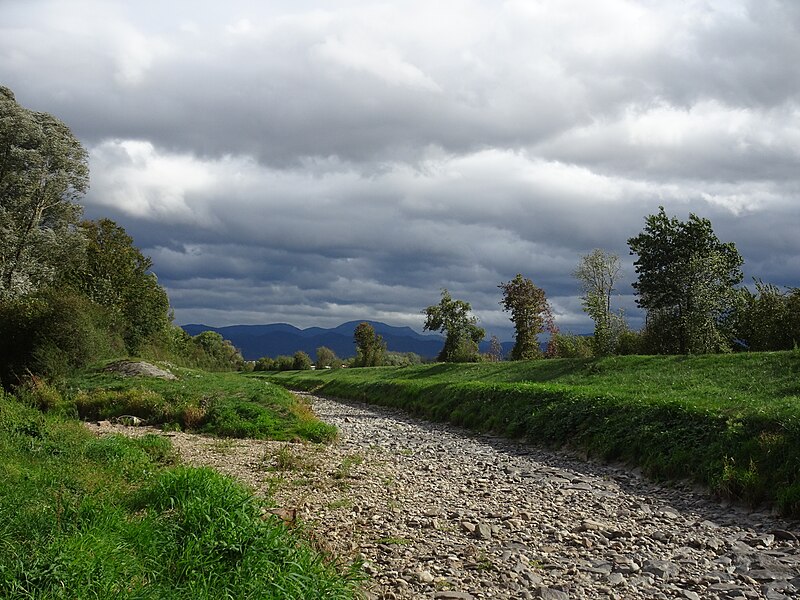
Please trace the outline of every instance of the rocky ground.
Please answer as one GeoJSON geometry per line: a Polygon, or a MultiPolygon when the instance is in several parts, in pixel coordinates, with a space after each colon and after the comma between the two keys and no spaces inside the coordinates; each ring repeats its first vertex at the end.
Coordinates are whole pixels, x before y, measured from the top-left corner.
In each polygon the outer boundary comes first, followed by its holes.
{"type": "MultiPolygon", "coordinates": [[[[722,598],[791,598],[800,597],[800,550],[798,524],[716,503],[687,486],[665,487],[654,485],[628,469],[586,462],[575,457],[490,437],[475,436],[453,427],[414,420],[394,411],[351,402],[309,397],[319,417],[340,428],[340,439],[331,446],[214,439],[180,433],[169,434],[186,462],[210,465],[246,481],[260,492],[271,493],[288,520],[295,514],[321,547],[346,558],[361,558],[371,579],[366,587],[369,598],[501,599],[533,598],[722,598]]],[[[147,429],[105,424],[99,429],[143,432],[147,429]]]]}

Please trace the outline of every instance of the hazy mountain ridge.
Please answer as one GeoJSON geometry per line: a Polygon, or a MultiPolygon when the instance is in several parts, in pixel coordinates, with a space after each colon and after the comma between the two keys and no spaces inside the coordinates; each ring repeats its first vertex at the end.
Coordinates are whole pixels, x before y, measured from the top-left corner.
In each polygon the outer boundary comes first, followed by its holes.
{"type": "MultiPolygon", "coordinates": [[[[246,360],[255,360],[263,356],[275,357],[279,355],[290,355],[299,350],[306,352],[313,358],[318,347],[325,346],[329,348],[342,358],[354,357],[355,349],[353,334],[356,326],[363,321],[350,321],[332,328],[313,327],[302,329],[286,323],[255,325],[235,325],[220,327],[214,327],[201,324],[189,324],[181,326],[189,335],[196,335],[204,331],[215,331],[233,343],[242,353],[246,360]]],[[[413,352],[425,358],[435,358],[441,350],[445,338],[435,334],[421,334],[408,327],[398,327],[375,321],[366,321],[382,336],[390,352],[413,352]]]]}

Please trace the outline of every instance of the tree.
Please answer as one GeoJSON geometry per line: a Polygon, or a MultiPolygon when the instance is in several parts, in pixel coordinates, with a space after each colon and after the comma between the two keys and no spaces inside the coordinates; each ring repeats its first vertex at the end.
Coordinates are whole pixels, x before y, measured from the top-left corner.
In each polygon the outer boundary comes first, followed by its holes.
{"type": "Polygon", "coordinates": [[[321,346],[316,349],[316,360],[315,364],[316,368],[335,368],[341,366],[341,361],[334,351],[327,347],[321,346]]]}
{"type": "Polygon", "coordinates": [[[31,111],[20,106],[10,89],[0,86],[0,299],[16,298],[34,292],[55,279],[60,267],[72,261],[80,248],[81,236],[75,229],[82,208],[75,202],[88,190],[89,174],[86,152],[67,126],[49,114],[31,111]]]}
{"type": "Polygon", "coordinates": [[[746,288],[740,289],[735,319],[736,338],[749,350],[754,351],[786,350],[791,349],[800,342],[800,289],[791,289],[785,292],[775,285],[755,280],[755,294],[746,288]]]}
{"type": "Polygon", "coordinates": [[[373,366],[378,366],[382,364],[387,347],[381,336],[376,334],[374,329],[368,322],[362,322],[356,328],[354,332],[354,340],[356,347],[356,358],[353,365],[362,367],[373,366]]]}
{"type": "Polygon", "coordinates": [[[581,298],[584,310],[592,319],[595,325],[593,341],[594,351],[597,355],[606,355],[614,352],[619,335],[625,328],[624,319],[621,314],[613,313],[611,307],[611,298],[620,270],[620,260],[618,255],[600,249],[596,249],[582,257],[573,275],[580,282],[583,292],[581,298]]]}
{"type": "Polygon", "coordinates": [[[311,369],[312,363],[310,356],[306,352],[302,351],[298,351],[294,353],[292,367],[293,365],[293,370],[307,370],[311,369]]]}
{"type": "Polygon", "coordinates": [[[637,304],[647,311],[646,335],[661,353],[702,353],[719,351],[730,347],[730,335],[726,335],[723,325],[726,318],[733,310],[736,292],[735,287],[742,279],[741,267],[743,260],[733,243],[722,243],[714,233],[710,221],[691,214],[686,222],[667,217],[664,208],[660,207],[659,214],[646,216],[646,226],[639,235],[628,240],[631,254],[639,256],[634,263],[638,279],[633,285],[638,295],[637,304]]]}
{"type": "Polygon", "coordinates": [[[116,318],[129,352],[135,354],[149,337],[169,325],[169,301],[166,293],[158,283],[156,276],[150,272],[152,261],[141,253],[125,230],[110,219],[102,219],[98,221],[84,221],[79,224],[85,239],[85,259],[65,274],[65,281],[74,286],[96,303],[109,309],[116,318]]]}
{"type": "Polygon", "coordinates": [[[471,306],[468,302],[452,299],[447,289],[442,289],[442,296],[439,304],[430,306],[422,311],[426,316],[426,320],[423,330],[436,331],[441,331],[445,333],[445,341],[444,346],[437,359],[443,362],[474,362],[479,360],[478,345],[485,336],[485,330],[477,326],[477,317],[470,314],[471,306]]]}
{"type": "Polygon", "coordinates": [[[270,371],[277,370],[276,361],[272,358],[267,356],[263,356],[257,360],[254,367],[254,371],[270,371]]]}
{"type": "Polygon", "coordinates": [[[489,348],[487,354],[489,362],[499,362],[503,360],[503,349],[501,343],[499,339],[496,335],[492,335],[490,341],[489,348]]]}
{"type": "Polygon", "coordinates": [[[500,303],[505,311],[511,312],[511,319],[515,328],[515,344],[511,352],[511,360],[529,360],[541,357],[542,353],[539,346],[538,335],[547,332],[553,335],[557,332],[551,308],[546,298],[545,291],[538,287],[529,279],[518,273],[514,279],[498,286],[503,292],[503,298],[500,303]]]}

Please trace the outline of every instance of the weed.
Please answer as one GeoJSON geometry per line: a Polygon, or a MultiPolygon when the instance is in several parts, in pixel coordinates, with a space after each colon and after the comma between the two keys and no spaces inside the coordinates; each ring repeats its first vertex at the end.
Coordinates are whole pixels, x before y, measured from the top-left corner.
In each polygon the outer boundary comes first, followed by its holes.
{"type": "Polygon", "coordinates": [[[304,469],[306,465],[301,455],[297,453],[288,445],[283,445],[273,456],[273,468],[279,471],[299,471],[304,469]]]}
{"type": "Polygon", "coordinates": [[[411,544],[412,542],[406,538],[398,537],[385,537],[376,539],[374,543],[379,544],[390,545],[405,546],[411,544]]]}
{"type": "Polygon", "coordinates": [[[340,464],[332,475],[334,479],[346,479],[352,477],[352,468],[363,463],[364,457],[359,454],[346,455],[340,464]]]}
{"type": "Polygon", "coordinates": [[[352,500],[345,498],[340,499],[332,502],[327,505],[327,509],[335,510],[345,508],[352,508],[353,504],[352,500]]]}

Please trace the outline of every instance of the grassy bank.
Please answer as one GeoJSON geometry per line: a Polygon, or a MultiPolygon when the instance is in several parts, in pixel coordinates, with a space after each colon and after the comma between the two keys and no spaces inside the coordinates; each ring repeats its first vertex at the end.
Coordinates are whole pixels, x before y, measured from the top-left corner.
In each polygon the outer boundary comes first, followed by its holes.
{"type": "Polygon", "coordinates": [[[136,440],[120,436],[96,438],[78,421],[51,413],[45,414],[0,391],[0,598],[134,598],[138,599],[185,598],[354,598],[356,586],[352,571],[342,573],[299,536],[274,518],[262,519],[262,504],[248,489],[214,471],[178,466],[169,440],[152,434],[136,440]]]}
{"type": "Polygon", "coordinates": [[[73,410],[78,417],[89,420],[108,419],[124,415],[131,415],[144,419],[150,424],[183,429],[229,437],[323,442],[333,439],[336,434],[335,428],[318,420],[304,403],[281,387],[267,384],[263,381],[244,378],[236,373],[213,373],[197,370],[172,368],[178,380],[166,380],[149,377],[126,377],[99,369],[93,369],[73,376],[67,383],[67,410],[73,410]]]}
{"type": "Polygon", "coordinates": [[[784,514],[800,517],[800,353],[792,352],[680,357],[629,356],[600,359],[568,359],[511,363],[456,365],[440,364],[411,367],[299,372],[257,375],[289,387],[398,407],[423,417],[554,446],[567,445],[610,460],[622,460],[642,467],[649,475],[661,479],[689,478],[709,486],[719,494],[753,503],[774,502],[784,514]]]}

